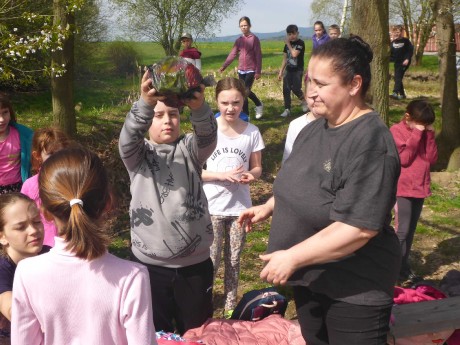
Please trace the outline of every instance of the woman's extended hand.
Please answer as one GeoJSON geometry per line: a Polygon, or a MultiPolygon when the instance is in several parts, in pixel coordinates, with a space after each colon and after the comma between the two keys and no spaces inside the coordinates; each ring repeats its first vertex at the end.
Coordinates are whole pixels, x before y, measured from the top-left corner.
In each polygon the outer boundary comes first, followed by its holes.
{"type": "Polygon", "coordinates": [[[259,255],[259,258],[263,260],[266,264],[260,274],[260,278],[272,284],[277,285],[285,285],[289,277],[295,272],[295,268],[293,262],[292,256],[290,251],[286,250],[282,250],[271,253],[272,254],[259,255]]]}
{"type": "Polygon", "coordinates": [[[251,230],[252,223],[253,224],[260,222],[266,219],[272,215],[273,211],[274,201],[272,205],[272,198],[265,204],[261,205],[252,207],[241,212],[237,221],[240,227],[244,227],[245,231],[248,232],[251,230]]]}

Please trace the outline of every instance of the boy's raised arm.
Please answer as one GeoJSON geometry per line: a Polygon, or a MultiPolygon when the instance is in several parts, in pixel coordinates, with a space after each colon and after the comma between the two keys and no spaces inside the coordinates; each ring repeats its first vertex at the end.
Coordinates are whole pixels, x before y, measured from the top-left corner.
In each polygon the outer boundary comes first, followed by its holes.
{"type": "Polygon", "coordinates": [[[140,89],[141,93],[140,99],[134,103],[131,109],[127,115],[122,129],[120,134],[119,145],[119,149],[120,155],[125,165],[129,172],[133,172],[141,162],[143,157],[141,153],[144,148],[144,137],[151,125],[154,112],[154,108],[158,100],[164,99],[164,97],[156,95],[156,90],[152,86],[148,71],[146,71],[143,76],[140,89]]]}

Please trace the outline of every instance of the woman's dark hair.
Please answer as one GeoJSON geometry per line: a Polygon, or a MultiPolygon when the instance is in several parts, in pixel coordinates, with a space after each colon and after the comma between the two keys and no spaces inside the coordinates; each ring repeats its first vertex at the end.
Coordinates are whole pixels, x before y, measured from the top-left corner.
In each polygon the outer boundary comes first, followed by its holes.
{"type": "Polygon", "coordinates": [[[8,96],[4,94],[0,93],[0,109],[4,108],[8,108],[10,113],[10,123],[15,123],[16,121],[16,116],[10,100],[8,96]]]}
{"type": "Polygon", "coordinates": [[[107,173],[99,157],[94,153],[82,147],[71,147],[60,150],[49,157],[43,164],[39,173],[40,197],[44,208],[64,224],[59,230],[59,235],[64,237],[67,243],[67,250],[73,252],[77,257],[90,260],[99,257],[105,253],[109,242],[109,237],[103,226],[103,217],[111,203],[111,197],[107,173]],[[73,199],[81,199],[82,205],[78,203],[71,206],[69,202],[73,199]]]}
{"type": "Polygon", "coordinates": [[[435,122],[435,113],[433,108],[430,103],[424,100],[418,100],[414,100],[409,103],[406,108],[406,113],[410,115],[410,120],[425,125],[429,125],[435,122]]]}
{"type": "Polygon", "coordinates": [[[324,33],[326,30],[324,24],[322,21],[317,21],[315,22],[313,27],[317,25],[320,25],[324,33]]]}
{"type": "Polygon", "coordinates": [[[250,28],[251,26],[251,22],[249,18],[250,17],[244,16],[240,18],[239,21],[239,25],[242,21],[246,21],[250,28]]]}
{"type": "MultiPolygon", "coordinates": [[[[0,232],[1,234],[4,230],[5,224],[6,224],[6,220],[4,216],[5,209],[9,206],[14,204],[15,203],[20,200],[23,200],[31,203],[35,202],[28,196],[24,194],[17,192],[12,192],[10,193],[4,194],[0,194],[0,232]]],[[[0,255],[6,255],[5,247],[1,246],[0,247],[0,255]]]]}
{"type": "Polygon", "coordinates": [[[373,52],[369,45],[357,35],[350,35],[350,38],[340,38],[329,41],[313,50],[311,57],[318,57],[332,60],[332,66],[333,70],[341,75],[345,84],[351,82],[356,75],[360,75],[362,79],[361,96],[364,97],[369,88],[371,80],[371,73],[370,64],[373,58],[373,52]]]}
{"type": "Polygon", "coordinates": [[[246,99],[248,94],[248,91],[243,81],[239,79],[231,77],[226,77],[220,80],[219,80],[216,86],[216,88],[215,97],[217,101],[218,96],[222,91],[226,90],[235,89],[239,91],[242,95],[244,99],[246,99]]]}

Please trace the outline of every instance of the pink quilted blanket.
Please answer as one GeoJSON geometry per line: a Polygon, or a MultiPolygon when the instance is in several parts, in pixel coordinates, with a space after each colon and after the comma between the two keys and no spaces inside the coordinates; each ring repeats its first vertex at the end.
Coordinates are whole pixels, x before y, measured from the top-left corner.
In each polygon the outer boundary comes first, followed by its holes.
{"type": "Polygon", "coordinates": [[[307,345],[301,335],[300,327],[297,322],[285,319],[279,315],[271,315],[259,321],[246,321],[218,319],[209,319],[201,327],[189,330],[182,336],[189,340],[201,340],[207,345],[307,345]]]}

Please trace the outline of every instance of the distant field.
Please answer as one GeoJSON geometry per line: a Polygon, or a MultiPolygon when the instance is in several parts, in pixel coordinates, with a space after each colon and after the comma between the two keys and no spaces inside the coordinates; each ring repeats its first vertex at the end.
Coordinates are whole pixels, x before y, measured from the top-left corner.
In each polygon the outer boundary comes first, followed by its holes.
{"type": "MultiPolygon", "coordinates": [[[[233,42],[198,42],[196,45],[198,49],[202,52],[202,65],[204,71],[215,71],[220,67],[227,57],[233,46],[233,42]]],[[[284,45],[283,41],[261,41],[262,52],[263,56],[263,70],[269,70],[278,69],[282,61],[282,53],[284,45]]],[[[139,64],[144,65],[151,64],[166,56],[159,43],[145,42],[135,42],[134,46],[141,56],[139,64]]],[[[310,54],[312,45],[311,41],[306,41],[306,62],[310,54]]],[[[234,62],[229,68],[237,65],[237,58],[234,62]]],[[[108,44],[104,43],[98,45],[103,47],[108,44]]],[[[105,59],[102,55],[101,59],[105,59]]]]}
{"type": "MultiPolygon", "coordinates": [[[[203,71],[208,72],[217,71],[225,60],[233,46],[233,42],[199,42],[195,45],[202,53],[202,59],[203,71]]],[[[279,69],[282,61],[284,43],[281,41],[267,41],[263,40],[261,43],[263,59],[263,70],[269,72],[279,69]]],[[[141,65],[149,65],[165,57],[164,51],[158,43],[148,42],[135,42],[133,45],[140,55],[141,59],[137,62],[141,65]]],[[[438,67],[438,57],[433,55],[428,55],[423,57],[423,64],[420,66],[411,66],[410,72],[428,72],[437,73],[438,67]]],[[[108,61],[106,56],[104,56],[104,49],[108,43],[97,43],[94,48],[100,52],[96,64],[100,66],[108,68],[108,61]]],[[[305,65],[307,65],[311,54],[312,44],[312,40],[306,40],[305,65]]],[[[229,68],[237,67],[237,58],[229,68]]],[[[392,63],[389,68],[392,69],[392,63]]]]}
{"type": "MultiPolygon", "coordinates": [[[[83,105],[80,115],[99,111],[122,103],[131,102],[133,95],[137,92],[140,74],[119,76],[113,72],[113,68],[107,55],[106,49],[110,43],[93,43],[90,47],[94,54],[83,75],[78,75],[75,85],[75,102],[83,105]]],[[[268,98],[265,104],[273,103],[277,105],[275,112],[282,111],[281,83],[277,81],[276,76],[282,61],[282,50],[284,45],[283,41],[261,41],[263,60],[262,79],[255,83],[255,90],[268,98]]],[[[13,101],[19,114],[25,114],[34,128],[39,127],[51,121],[51,97],[49,91],[43,90],[42,92],[26,93],[16,93],[13,101]]],[[[202,53],[203,74],[215,74],[216,80],[220,78],[218,71],[233,46],[233,42],[199,42],[197,46],[202,53]]],[[[140,67],[154,63],[165,57],[165,53],[159,44],[150,42],[134,42],[133,45],[139,54],[138,66],[140,67]]],[[[422,66],[411,66],[408,73],[429,75],[432,80],[437,75],[438,63],[438,56],[425,56],[422,66]]],[[[416,79],[412,81],[408,78],[406,88],[432,96],[438,88],[437,82],[424,82],[416,79]]],[[[222,75],[235,75],[234,70],[237,65],[237,58],[222,75]]],[[[306,46],[305,63],[308,63],[311,52],[311,40],[306,40],[306,46]]],[[[212,102],[213,98],[210,95],[208,100],[212,102]]]]}

